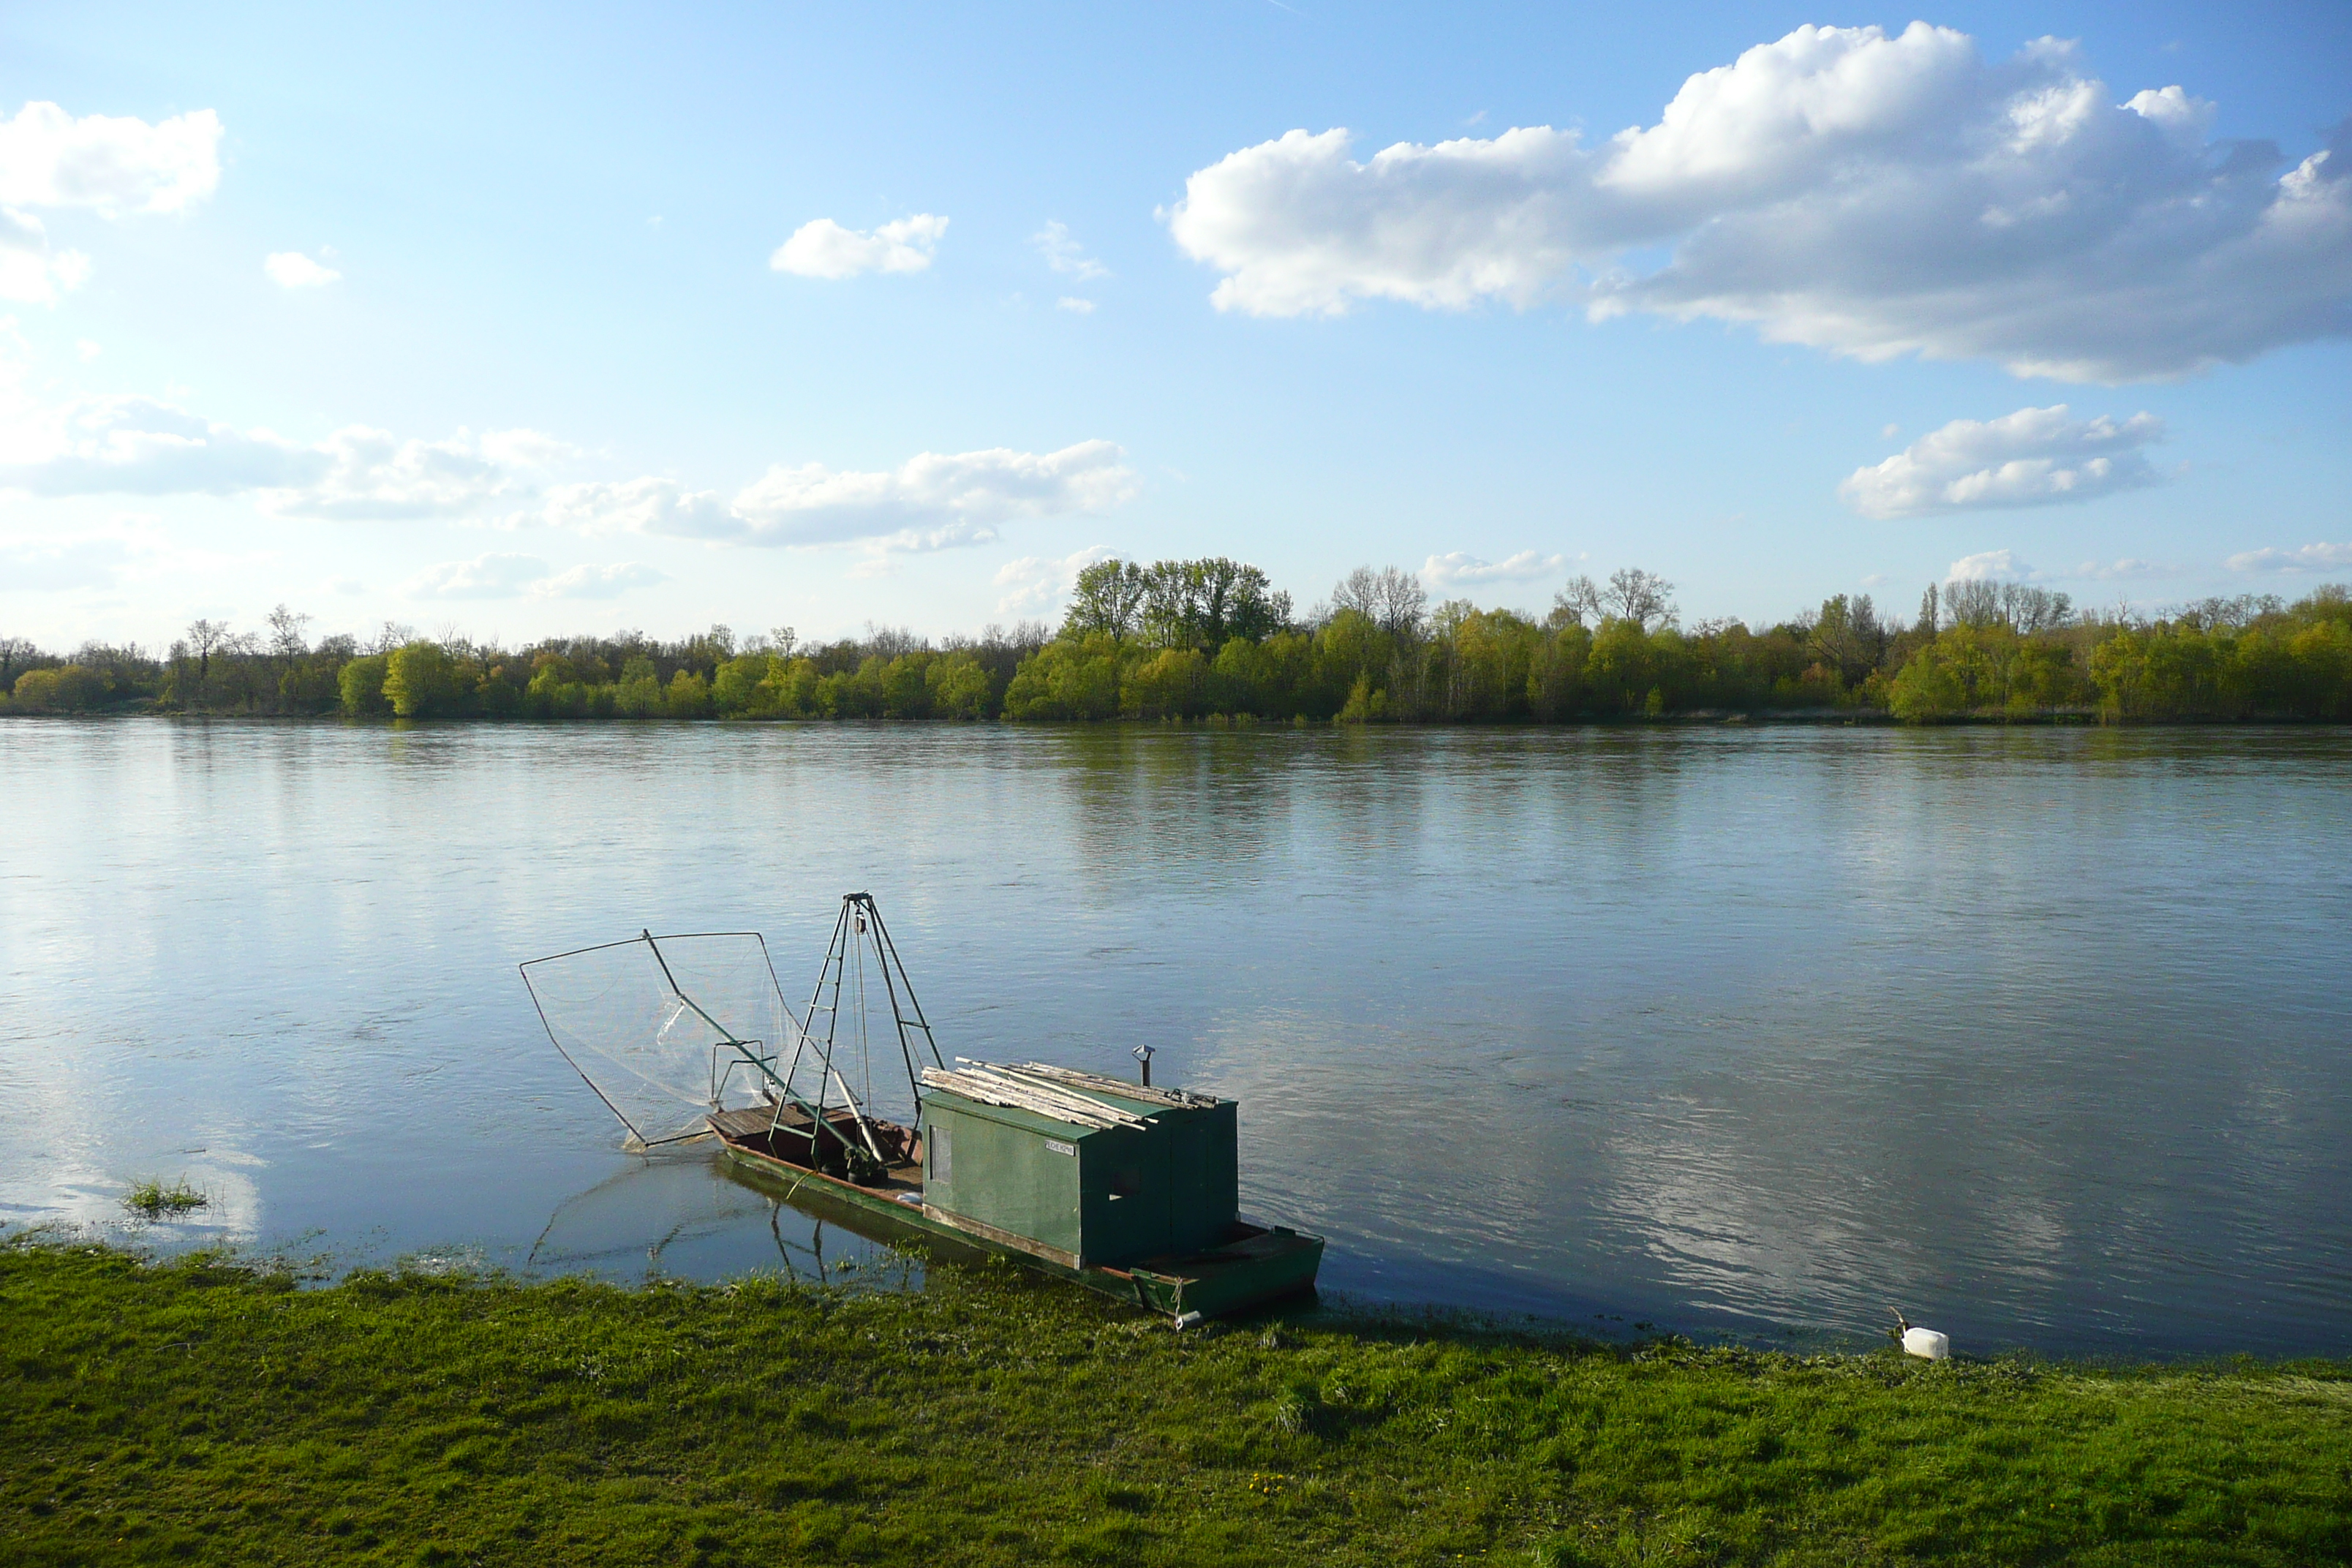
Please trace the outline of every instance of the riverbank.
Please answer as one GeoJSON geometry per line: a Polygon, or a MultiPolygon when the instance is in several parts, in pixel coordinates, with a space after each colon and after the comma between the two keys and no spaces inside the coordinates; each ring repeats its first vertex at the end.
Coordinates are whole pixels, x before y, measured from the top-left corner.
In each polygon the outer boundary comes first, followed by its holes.
{"type": "Polygon", "coordinates": [[[21,1563],[240,1562],[1413,1563],[2309,1563],[2352,1553],[2352,1364],[2148,1368],[1774,1355],[1670,1343],[1613,1347],[1412,1321],[1271,1319],[1183,1334],[1076,1290],[941,1268],[922,1294],[824,1290],[761,1279],[699,1289],[362,1274],[327,1289],[218,1257],[150,1263],[121,1251],[21,1240],[0,1249],[0,1311],[10,1331],[0,1383],[0,1500],[21,1563]]]}

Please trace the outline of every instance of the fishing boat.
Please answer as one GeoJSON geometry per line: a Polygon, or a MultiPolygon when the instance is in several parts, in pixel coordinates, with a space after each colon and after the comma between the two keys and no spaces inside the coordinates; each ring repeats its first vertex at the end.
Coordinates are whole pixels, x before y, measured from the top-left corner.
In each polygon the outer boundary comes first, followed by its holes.
{"type": "Polygon", "coordinates": [[[844,1216],[878,1238],[995,1254],[1186,1323],[1312,1291],[1325,1242],[1286,1226],[1253,1224],[1238,1215],[1238,1106],[1229,1099],[1150,1084],[1150,1051],[1139,1050],[1139,1083],[1047,1063],[944,1059],[873,897],[845,894],[817,981],[800,1014],[785,1002],[762,936],[754,931],[652,934],[530,961],[520,968],[551,1041],[627,1130],[628,1148],[715,1137],[735,1173],[797,1205],[844,1216]],[[885,1056],[882,1094],[875,1087],[876,1055],[885,1056]]]}

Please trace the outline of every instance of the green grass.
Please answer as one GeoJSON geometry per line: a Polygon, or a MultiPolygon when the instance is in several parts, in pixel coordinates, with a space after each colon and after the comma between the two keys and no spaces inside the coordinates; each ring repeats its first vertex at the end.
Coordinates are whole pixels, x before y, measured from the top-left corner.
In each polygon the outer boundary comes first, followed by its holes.
{"type": "Polygon", "coordinates": [[[940,1268],[923,1294],[855,1293],[757,1280],[710,1289],[362,1274],[325,1289],[215,1256],[152,1263],[118,1250],[22,1238],[0,1249],[0,1556],[12,1563],[2294,1563],[2352,1556],[2352,1368],[2341,1364],[2148,1369],[1769,1354],[1669,1342],[1616,1349],[1403,1321],[1254,1325],[1180,1334],[1075,1289],[940,1268]]]}
{"type": "Polygon", "coordinates": [[[179,1215],[206,1205],[210,1201],[206,1194],[188,1184],[184,1176],[167,1184],[157,1177],[145,1177],[132,1184],[121,1200],[123,1206],[133,1214],[150,1219],[179,1215]]]}

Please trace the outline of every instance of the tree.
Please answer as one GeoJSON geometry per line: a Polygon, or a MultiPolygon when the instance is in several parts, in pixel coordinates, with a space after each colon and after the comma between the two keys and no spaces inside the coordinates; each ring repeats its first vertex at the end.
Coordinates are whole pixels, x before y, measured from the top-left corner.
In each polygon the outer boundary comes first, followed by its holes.
{"type": "Polygon", "coordinates": [[[388,657],[381,691],[397,717],[423,718],[445,715],[457,708],[461,690],[457,665],[439,644],[418,640],[394,650],[388,657]]]}
{"type": "Polygon", "coordinates": [[[16,668],[29,659],[38,656],[38,648],[27,639],[15,637],[0,637],[0,692],[9,690],[16,668]]]}
{"type": "Polygon", "coordinates": [[[342,710],[348,715],[375,715],[385,710],[383,689],[389,657],[382,654],[370,654],[353,658],[344,664],[338,674],[338,689],[342,710]]]}
{"type": "Polygon", "coordinates": [[[209,663],[211,656],[229,639],[230,630],[226,624],[200,618],[191,624],[186,633],[186,641],[195,651],[199,663],[198,695],[201,701],[209,683],[209,663]]]}
{"type": "Polygon", "coordinates": [[[291,612],[287,605],[280,602],[267,617],[269,629],[268,645],[271,652],[289,664],[310,651],[302,629],[313,617],[308,615],[291,612]]]}
{"type": "Polygon", "coordinates": [[[1137,632],[1148,586],[1146,573],[1140,565],[1114,557],[1090,564],[1077,572],[1061,636],[1077,638],[1098,632],[1124,641],[1137,632]]]}
{"type": "Polygon", "coordinates": [[[1393,565],[1376,571],[1367,566],[1359,566],[1335,586],[1330,599],[1334,611],[1352,609],[1393,636],[1418,637],[1426,613],[1427,593],[1417,577],[1393,565]]]}
{"type": "Polygon", "coordinates": [[[1641,569],[1623,568],[1612,574],[1607,589],[1601,594],[1602,605],[1614,617],[1636,623],[1648,631],[1654,625],[1672,622],[1677,611],[1670,596],[1675,585],[1662,576],[1641,569]]]}
{"type": "Polygon", "coordinates": [[[1841,681],[1847,686],[1859,684],[1882,661],[1888,637],[1876,618],[1871,597],[1865,594],[1850,600],[1842,594],[1824,601],[1809,637],[1809,647],[1822,663],[1838,673],[1841,681]]]}
{"type": "Polygon", "coordinates": [[[1553,610],[1547,622],[1555,631],[1570,626],[1584,626],[1589,618],[1596,624],[1606,616],[1602,592],[1588,574],[1579,574],[1555,594],[1553,610]]]}
{"type": "Polygon", "coordinates": [[[1263,570],[1222,557],[1156,563],[1143,574],[1145,593],[1141,612],[1142,632],[1149,642],[1166,647],[1188,647],[1213,655],[1231,636],[1261,640],[1287,623],[1291,605],[1288,595],[1273,592],[1263,570]]]}

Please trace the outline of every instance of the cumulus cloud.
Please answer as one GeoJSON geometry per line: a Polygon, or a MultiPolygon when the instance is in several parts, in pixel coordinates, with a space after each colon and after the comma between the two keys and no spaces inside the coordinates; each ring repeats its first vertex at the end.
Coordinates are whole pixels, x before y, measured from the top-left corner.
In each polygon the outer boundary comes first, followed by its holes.
{"type": "Polygon", "coordinates": [[[582,455],[575,447],[541,432],[516,428],[424,442],[355,425],[310,444],[208,419],[167,402],[141,395],[83,395],[52,405],[26,394],[24,344],[12,318],[0,317],[0,490],[46,497],[104,494],[252,496],[273,516],[332,520],[482,518],[599,534],[630,532],[780,547],[857,543],[881,554],[986,543],[1006,521],[1108,510],[1135,495],[1139,481],[1117,444],[1094,439],[1043,454],[1003,448],[918,455],[891,470],[842,470],[818,463],[776,466],[730,498],[657,477],[551,485],[547,469],[582,455]]]}
{"type": "Polygon", "coordinates": [[[2006,61],[1988,62],[1966,35],[1916,22],[1904,31],[1806,26],[1686,80],[1657,121],[1589,146],[1579,132],[1541,126],[1425,145],[1402,142],[1358,162],[1347,131],[1292,132],[1196,171],[1166,218],[1180,247],[1225,274],[1212,296],[1218,308],[1264,315],[1337,314],[1367,299],[1456,310],[1494,299],[1522,306],[1556,294],[1580,300],[1596,319],[1634,310],[1752,323],[1764,337],[1860,357],[1988,358],[2017,374],[2105,382],[2171,376],[2352,329],[2352,179],[2338,149],[2291,164],[2271,142],[2207,141],[2212,108],[2172,86],[2116,100],[2063,44],[2042,39],[2006,61]],[[1626,258],[1661,247],[1667,258],[1641,272],[1626,258]]]}
{"type": "Polygon", "coordinates": [[[544,560],[524,553],[492,552],[467,561],[446,563],[427,568],[403,585],[402,592],[410,598],[430,600],[539,598],[610,599],[634,588],[666,581],[665,574],[638,563],[577,566],[555,574],[544,560]]]}
{"type": "Polygon", "coordinates": [[[772,269],[806,277],[832,279],[844,279],[872,271],[910,273],[927,269],[950,221],[947,217],[919,213],[866,232],[847,228],[826,217],[803,224],[770,257],[772,269]]]}
{"type": "Polygon", "coordinates": [[[1461,552],[1429,555],[1420,574],[1424,583],[1436,591],[1504,582],[1535,581],[1554,574],[1565,565],[1565,557],[1559,554],[1545,555],[1528,549],[1493,563],[1461,552]]]}
{"type": "Polygon", "coordinates": [[[29,215],[0,206],[0,299],[21,303],[51,304],[85,280],[90,269],[88,256],[75,250],[53,251],[44,224],[29,215]]]}
{"type": "Polygon", "coordinates": [[[2352,542],[2335,543],[2321,542],[2289,550],[2267,547],[2230,555],[2223,564],[2235,572],[2268,574],[2295,574],[2352,567],[2352,542]]]}
{"type": "Polygon", "coordinates": [[[531,585],[529,593],[536,598],[611,599],[636,587],[647,586],[668,580],[666,574],[640,562],[611,564],[576,566],[531,585]]]}
{"type": "Polygon", "coordinates": [[[625,531],[706,538],[724,537],[740,527],[740,522],[717,491],[691,491],[672,480],[654,476],[624,481],[599,481],[552,486],[536,511],[513,521],[535,522],[594,534],[625,531]]]}
{"type": "Polygon", "coordinates": [[[14,117],[0,117],[0,205],[16,207],[81,207],[109,215],[181,212],[213,194],[219,180],[218,147],[224,128],[211,110],[182,114],[152,124],[133,117],[72,116],[54,102],[27,102],[14,117]]]}
{"type": "Polygon", "coordinates": [[[282,289],[296,289],[319,287],[339,280],[342,274],[299,252],[270,253],[265,259],[264,269],[267,276],[282,289]]]}
{"type": "Polygon", "coordinates": [[[2001,549],[1965,556],[1952,563],[1948,571],[1946,581],[1953,583],[1979,582],[2023,582],[2036,574],[2031,567],[2017,558],[2010,549],[2001,549]]]}
{"type": "Polygon", "coordinates": [[[488,553],[469,561],[445,563],[425,569],[404,584],[402,590],[407,597],[422,599],[495,599],[519,596],[526,586],[549,576],[549,563],[536,557],[516,553],[488,553]]]}
{"type": "Polygon", "coordinates": [[[1871,518],[1890,519],[1975,509],[2029,507],[2089,500],[2159,482],[2140,448],[2163,437],[2163,422],[2146,412],[2119,422],[2108,416],[2075,421],[2064,404],[2044,408],[2024,408],[1991,421],[1954,420],[1876,465],[1858,469],[1839,485],[1838,493],[1855,511],[1871,518]]]}
{"type": "Polygon", "coordinates": [[[265,509],[280,516],[351,520],[389,520],[462,516],[533,488],[531,477],[514,462],[514,453],[549,449],[552,439],[530,432],[502,432],[436,442],[399,439],[385,432],[352,426],[312,445],[289,441],[265,429],[243,431],[155,399],[133,395],[78,397],[58,407],[17,406],[0,426],[0,488],[46,497],[112,493],[151,495],[257,493],[265,509]]]}
{"type": "Polygon", "coordinates": [[[1030,240],[1052,271],[1085,282],[1111,277],[1109,270],[1096,259],[1088,256],[1070,234],[1066,226],[1058,220],[1051,220],[1030,240]]]}
{"type": "Polygon", "coordinates": [[[1139,484],[1118,445],[1092,439],[1046,454],[996,448],[954,454],[922,453],[892,470],[845,472],[816,464],[774,467],[733,499],[733,525],[719,535],[751,543],[786,545],[885,540],[897,549],[940,549],[992,540],[996,525],[1009,521],[1106,510],[1132,497],[1139,484]]]}

